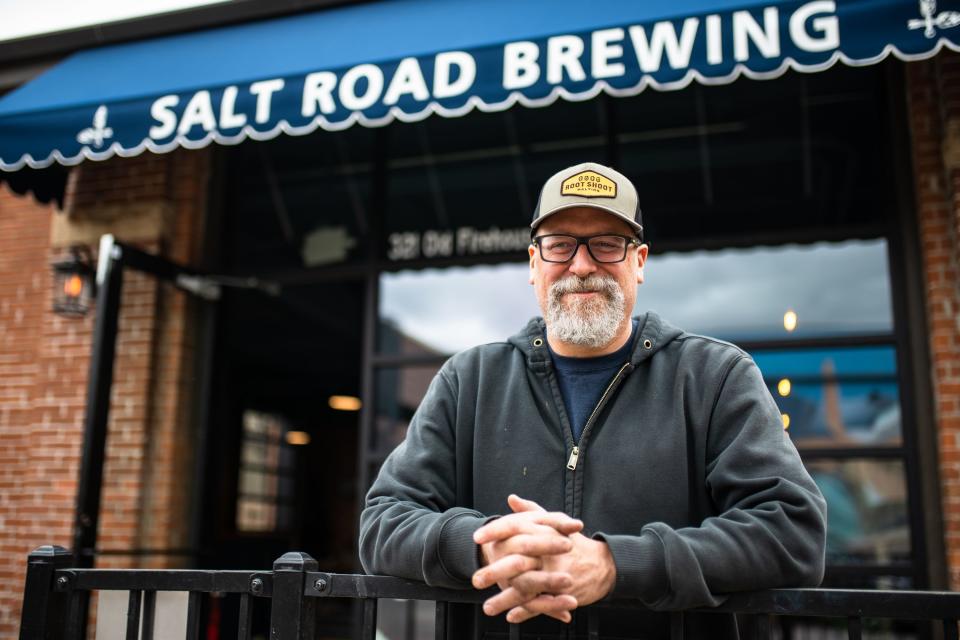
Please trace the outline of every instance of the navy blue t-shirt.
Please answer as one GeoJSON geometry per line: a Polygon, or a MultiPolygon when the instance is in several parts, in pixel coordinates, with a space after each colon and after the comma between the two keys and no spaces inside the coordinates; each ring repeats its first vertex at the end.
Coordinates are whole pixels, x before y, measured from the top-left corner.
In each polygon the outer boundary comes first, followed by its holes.
{"type": "Polygon", "coordinates": [[[586,423],[608,385],[619,370],[629,360],[632,353],[633,341],[637,331],[638,319],[633,319],[631,338],[616,352],[603,356],[588,358],[568,357],[559,355],[550,349],[561,393],[573,433],[574,442],[578,442],[586,423]]]}

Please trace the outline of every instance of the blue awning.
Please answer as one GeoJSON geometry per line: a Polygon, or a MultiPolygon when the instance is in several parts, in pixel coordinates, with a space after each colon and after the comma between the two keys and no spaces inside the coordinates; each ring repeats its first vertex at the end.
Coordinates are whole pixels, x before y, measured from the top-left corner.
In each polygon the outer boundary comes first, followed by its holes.
{"type": "Polygon", "coordinates": [[[317,129],[338,130],[354,125],[381,126],[394,120],[417,121],[434,113],[453,118],[475,109],[498,112],[517,104],[544,107],[557,99],[588,100],[602,91],[614,96],[636,95],[648,87],[658,90],[680,89],[694,82],[723,85],[743,76],[755,79],[777,78],[789,69],[814,73],[838,63],[868,66],[892,55],[904,60],[928,58],[945,46],[960,52],[960,0],[813,0],[789,2],[738,0],[550,0],[526,1],[387,0],[78,52],[26,85],[0,99],[0,168],[7,171],[143,153],[274,138],[278,134],[305,135],[317,129]]]}

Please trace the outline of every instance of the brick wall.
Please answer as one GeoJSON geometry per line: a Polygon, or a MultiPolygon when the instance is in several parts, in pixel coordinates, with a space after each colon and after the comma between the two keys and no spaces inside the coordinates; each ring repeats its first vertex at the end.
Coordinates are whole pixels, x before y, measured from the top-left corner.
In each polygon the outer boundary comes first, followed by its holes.
{"type": "MultiPolygon", "coordinates": [[[[0,638],[14,638],[19,625],[20,602],[26,553],[40,544],[71,545],[71,528],[78,474],[93,318],[63,319],[51,313],[52,277],[49,266],[70,244],[84,243],[95,249],[99,233],[112,232],[121,240],[187,263],[196,258],[203,218],[208,155],[204,152],[180,152],[162,156],[149,155],[81,165],[71,176],[64,214],[0,188],[0,522],[0,638]]],[[[191,421],[194,339],[193,304],[184,294],[148,276],[127,270],[124,279],[97,548],[112,550],[184,548],[188,544],[189,480],[193,466],[191,421]]],[[[178,566],[181,557],[108,555],[98,558],[98,566],[178,566]]]]}
{"type": "Polygon", "coordinates": [[[70,521],[63,516],[69,513],[75,489],[79,450],[79,432],[75,426],[83,400],[72,393],[71,385],[84,383],[86,354],[76,348],[89,334],[90,321],[67,322],[49,314],[51,286],[49,240],[52,208],[37,204],[31,197],[16,197],[5,185],[0,185],[0,635],[11,638],[19,625],[19,601],[26,553],[42,541],[65,544],[69,541],[70,521]],[[50,359],[51,353],[62,349],[63,357],[50,359]]]}
{"type": "Polygon", "coordinates": [[[960,158],[960,55],[946,52],[929,61],[907,65],[909,118],[914,150],[915,185],[926,287],[928,324],[936,423],[939,435],[940,472],[945,540],[951,589],[960,590],[960,277],[960,158]]]}

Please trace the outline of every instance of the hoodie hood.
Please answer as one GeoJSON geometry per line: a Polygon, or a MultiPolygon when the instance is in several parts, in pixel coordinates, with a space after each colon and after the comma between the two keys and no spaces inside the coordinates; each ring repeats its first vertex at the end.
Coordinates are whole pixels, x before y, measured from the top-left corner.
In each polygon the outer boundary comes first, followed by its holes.
{"type": "MultiPolygon", "coordinates": [[[[639,321],[637,334],[634,338],[631,364],[638,365],[684,333],[683,331],[664,320],[654,312],[647,312],[636,317],[639,321]]],[[[546,342],[546,326],[542,317],[533,317],[520,332],[509,338],[508,342],[524,353],[531,368],[537,369],[551,365],[551,358],[546,342]]]]}

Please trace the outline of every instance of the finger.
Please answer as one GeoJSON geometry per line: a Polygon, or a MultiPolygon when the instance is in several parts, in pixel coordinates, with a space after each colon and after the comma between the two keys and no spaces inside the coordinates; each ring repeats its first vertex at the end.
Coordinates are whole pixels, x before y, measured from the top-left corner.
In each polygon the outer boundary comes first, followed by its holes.
{"type": "Polygon", "coordinates": [[[533,570],[519,575],[510,581],[509,585],[524,593],[545,593],[558,594],[566,592],[573,587],[574,582],[572,577],[568,572],[533,570]]]}
{"type": "Polygon", "coordinates": [[[512,608],[507,614],[506,618],[509,623],[520,623],[542,614],[550,616],[563,622],[568,623],[572,620],[571,611],[577,608],[578,602],[572,595],[558,595],[542,594],[520,606],[512,608]]]}
{"type": "Polygon", "coordinates": [[[503,540],[515,535],[528,532],[533,524],[547,525],[565,536],[583,529],[583,522],[560,512],[528,512],[508,515],[490,522],[474,532],[474,541],[478,544],[499,540],[503,540]]]}
{"type": "MultiPolygon", "coordinates": [[[[483,605],[483,610],[486,615],[493,616],[509,611],[515,608],[524,606],[525,604],[538,598],[541,594],[537,592],[527,592],[521,591],[511,586],[486,600],[483,605]]],[[[541,603],[541,608],[545,606],[541,603]]]]}
{"type": "Polygon", "coordinates": [[[519,534],[505,540],[494,542],[491,551],[494,558],[506,555],[517,554],[532,556],[557,555],[570,552],[575,544],[568,537],[557,534],[554,530],[545,527],[550,533],[539,532],[534,534],[519,534]]]}
{"type": "MultiPolygon", "coordinates": [[[[534,518],[539,518],[541,514],[519,517],[518,519],[496,528],[488,529],[481,527],[478,531],[481,539],[489,537],[495,538],[481,544],[501,544],[519,536],[529,536],[558,539],[567,538],[568,534],[562,534],[553,526],[536,522],[534,518]]],[[[475,541],[477,536],[475,531],[475,541]]]]}
{"type": "Polygon", "coordinates": [[[515,512],[522,512],[533,511],[546,512],[546,510],[537,503],[520,497],[515,494],[510,494],[507,499],[508,505],[515,512]]]}
{"type": "Polygon", "coordinates": [[[509,581],[523,572],[541,569],[539,558],[516,554],[512,554],[499,559],[489,565],[478,570],[472,577],[472,583],[475,588],[483,589],[502,581],[509,581]]]}
{"type": "Polygon", "coordinates": [[[561,592],[573,586],[573,578],[566,572],[549,572],[537,570],[532,570],[523,573],[513,579],[505,587],[503,582],[499,582],[502,591],[488,599],[484,605],[484,612],[488,615],[495,615],[522,605],[542,594],[561,592]]]}

